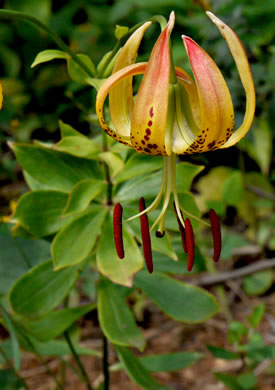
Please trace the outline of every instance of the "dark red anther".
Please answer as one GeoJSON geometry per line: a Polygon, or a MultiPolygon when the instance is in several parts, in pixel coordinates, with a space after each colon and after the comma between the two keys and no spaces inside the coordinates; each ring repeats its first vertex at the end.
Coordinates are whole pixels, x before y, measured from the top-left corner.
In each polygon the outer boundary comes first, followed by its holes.
{"type": "Polygon", "coordinates": [[[116,250],[119,258],[122,259],[124,258],[124,248],[123,244],[122,227],[122,214],[123,210],[121,204],[117,203],[114,208],[113,217],[113,232],[116,250]]]}
{"type": "MultiPolygon", "coordinates": [[[[153,265],[152,252],[149,225],[147,213],[140,216],[142,243],[143,249],[146,266],[150,274],[153,272],[153,265]]],[[[139,199],[139,211],[141,212],[145,210],[146,208],[145,201],[143,197],[139,199]]]]}
{"type": "Polygon", "coordinates": [[[190,272],[192,269],[194,264],[195,254],[195,248],[194,235],[192,225],[189,219],[187,218],[185,221],[185,235],[187,250],[188,255],[187,266],[187,270],[190,272]]]}
{"type": "Polygon", "coordinates": [[[214,209],[210,209],[209,214],[211,225],[213,241],[214,252],[213,257],[214,262],[218,262],[221,252],[222,243],[221,230],[219,219],[219,218],[214,209]]]}

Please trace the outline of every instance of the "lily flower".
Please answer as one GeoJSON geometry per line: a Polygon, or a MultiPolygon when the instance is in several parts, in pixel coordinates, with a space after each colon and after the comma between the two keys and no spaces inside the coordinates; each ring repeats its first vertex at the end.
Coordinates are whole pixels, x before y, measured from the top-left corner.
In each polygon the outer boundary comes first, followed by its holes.
{"type": "MultiPolygon", "coordinates": [[[[170,37],[175,23],[175,15],[172,11],[167,25],[163,30],[155,44],[148,62],[135,63],[139,46],[146,29],[150,26],[151,22],[146,22],[132,34],[119,53],[112,74],[104,83],[98,91],[96,109],[100,124],[104,131],[116,140],[134,149],[139,153],[164,156],[164,163],[161,189],[153,202],[147,209],[143,199],[140,203],[140,212],[127,220],[140,217],[145,258],[147,262],[149,240],[147,232],[148,228],[144,218],[162,202],[161,212],[151,228],[152,231],[158,224],[156,235],[161,238],[165,232],[165,215],[170,202],[171,193],[173,193],[174,205],[184,247],[188,254],[188,270],[192,269],[194,258],[194,242],[192,226],[189,219],[184,220],[183,214],[193,217],[179,203],[176,186],[176,155],[185,155],[227,148],[237,143],[248,132],[253,120],[255,108],[255,93],[253,80],[244,47],[238,37],[232,29],[210,12],[206,14],[218,28],[226,42],[237,66],[246,96],[246,109],[243,122],[238,129],[234,131],[234,109],[230,93],[220,70],[210,56],[195,42],[187,36],[182,36],[183,41],[191,66],[195,82],[183,69],[174,66],[171,51],[170,37]],[[103,108],[107,96],[109,96],[109,107],[113,128],[105,122],[103,108]],[[134,101],[132,87],[133,77],[142,74],[143,78],[134,101]]],[[[218,218],[214,210],[210,210],[210,219],[214,244],[214,261],[218,261],[221,249],[221,236],[218,218]]],[[[119,206],[119,216],[115,212],[114,220],[122,222],[122,208],[119,206]]],[[[121,236],[116,242],[116,246],[123,245],[121,236]]],[[[152,272],[151,258],[146,267],[152,272]]],[[[114,222],[114,231],[121,231],[114,222]]],[[[118,250],[118,255],[125,252],[118,250]]]]}

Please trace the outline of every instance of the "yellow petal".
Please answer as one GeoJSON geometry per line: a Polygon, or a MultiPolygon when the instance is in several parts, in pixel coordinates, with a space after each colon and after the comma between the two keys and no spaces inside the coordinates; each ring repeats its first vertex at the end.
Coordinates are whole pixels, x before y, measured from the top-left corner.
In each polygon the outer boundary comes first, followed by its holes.
{"type": "Polygon", "coordinates": [[[244,137],[249,130],[251,126],[254,116],[256,102],[255,95],[255,90],[252,76],[245,50],[240,40],[236,34],[232,29],[210,12],[206,12],[208,16],[212,21],[218,28],[223,37],[226,41],[233,57],[236,63],[239,73],[241,81],[245,90],[246,96],[246,110],[242,125],[232,135],[229,139],[221,148],[226,148],[231,146],[237,143],[240,139],[244,137]]]}
{"type": "Polygon", "coordinates": [[[178,67],[175,67],[177,79],[178,82],[183,85],[187,92],[195,121],[197,121],[196,122],[198,126],[200,122],[200,105],[197,88],[193,80],[186,71],[178,67]]]}
{"type": "Polygon", "coordinates": [[[232,133],[234,122],[234,114],[232,100],[228,88],[222,75],[218,67],[209,55],[189,37],[183,36],[184,43],[189,59],[195,79],[198,91],[200,106],[200,120],[199,131],[194,142],[187,149],[182,151],[186,154],[190,154],[198,152],[203,152],[216,149],[225,143],[232,133]]]}
{"type": "Polygon", "coordinates": [[[119,129],[114,130],[109,127],[105,122],[103,109],[105,100],[111,89],[117,85],[120,81],[128,77],[131,77],[135,75],[144,74],[147,64],[148,63],[138,63],[136,64],[130,65],[118,71],[109,77],[103,84],[100,88],[97,95],[96,104],[96,111],[99,121],[101,127],[106,133],[117,141],[126,145],[131,146],[130,137],[121,135],[120,136],[119,129]]]}
{"type": "Polygon", "coordinates": [[[170,73],[170,55],[169,40],[174,24],[176,17],[172,11],[168,24],[159,37],[153,49],[142,81],[139,89],[133,111],[131,131],[131,138],[133,147],[139,152],[157,155],[168,155],[172,152],[166,149],[165,144],[166,124],[168,108],[169,83],[170,73]]]}
{"type": "MultiPolygon", "coordinates": [[[[109,103],[110,113],[114,127],[119,131],[120,135],[130,136],[130,126],[133,107],[132,77],[128,77],[122,81],[116,86],[111,89],[109,95],[109,103]]],[[[132,34],[120,51],[117,58],[113,69],[113,73],[131,64],[135,63],[139,46],[145,32],[152,22],[146,22],[132,34]]]]}

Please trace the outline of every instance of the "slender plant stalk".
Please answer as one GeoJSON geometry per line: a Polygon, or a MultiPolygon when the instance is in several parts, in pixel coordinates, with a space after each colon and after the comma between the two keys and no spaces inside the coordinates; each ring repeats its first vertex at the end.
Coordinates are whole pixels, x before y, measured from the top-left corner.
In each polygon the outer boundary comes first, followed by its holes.
{"type": "Polygon", "coordinates": [[[0,344],[0,352],[10,369],[12,371],[13,371],[16,376],[20,381],[21,382],[23,387],[27,390],[29,389],[29,388],[25,381],[19,374],[16,370],[11,362],[8,358],[5,352],[1,346],[0,344]]]}
{"type": "Polygon", "coordinates": [[[63,50],[70,55],[73,60],[86,72],[89,77],[93,78],[94,76],[90,69],[86,65],[64,42],[57,34],[46,25],[36,18],[32,16],[25,13],[14,11],[0,9],[0,18],[4,18],[12,20],[22,20],[30,23],[34,25],[40,29],[46,31],[56,44],[63,50]]]}
{"type": "Polygon", "coordinates": [[[103,365],[104,383],[104,390],[109,390],[109,385],[110,379],[109,374],[108,355],[108,341],[104,334],[103,335],[103,365]]]}
{"type": "Polygon", "coordinates": [[[64,331],[64,336],[73,355],[77,365],[78,366],[80,371],[81,371],[82,377],[86,384],[88,390],[93,390],[87,373],[76,351],[71,341],[68,331],[64,331]]]}

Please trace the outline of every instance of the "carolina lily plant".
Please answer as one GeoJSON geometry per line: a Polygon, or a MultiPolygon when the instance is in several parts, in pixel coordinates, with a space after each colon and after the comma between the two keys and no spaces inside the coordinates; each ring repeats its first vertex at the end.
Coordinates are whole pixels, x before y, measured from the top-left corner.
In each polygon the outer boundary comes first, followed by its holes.
{"type": "MultiPolygon", "coordinates": [[[[226,41],[237,66],[246,96],[246,109],[242,125],[234,131],[234,111],[231,96],[225,81],[218,67],[209,55],[195,42],[187,36],[181,36],[191,65],[195,81],[182,69],[174,66],[171,51],[170,37],[175,23],[175,15],[172,11],[167,25],[161,33],[153,49],[148,62],[135,63],[139,46],[144,34],[152,22],[146,22],[133,33],[120,51],[113,69],[113,73],[104,83],[98,91],[96,109],[100,124],[104,131],[116,140],[134,149],[139,153],[164,156],[164,163],[162,181],[160,191],[150,206],[146,208],[144,198],[140,200],[140,212],[129,220],[140,216],[144,255],[149,272],[153,271],[152,255],[147,214],[159,206],[162,200],[162,208],[151,229],[152,230],[158,225],[156,235],[161,238],[165,232],[165,215],[170,202],[171,193],[173,193],[174,205],[184,248],[188,255],[188,270],[192,269],[194,258],[194,237],[191,223],[183,214],[190,215],[179,203],[176,186],[176,155],[185,155],[227,148],[235,144],[246,135],[253,121],[255,106],[255,93],[253,81],[245,50],[238,37],[232,29],[210,12],[206,13],[217,27],[226,41]],[[113,127],[108,126],[104,118],[104,104],[108,94],[111,120],[113,127]],[[134,100],[133,94],[133,76],[142,74],[143,78],[134,100]]],[[[114,210],[114,235],[118,256],[123,259],[124,255],[121,224],[122,220],[122,206],[117,204],[114,210]]],[[[209,212],[214,244],[214,261],[218,261],[221,249],[221,235],[219,221],[214,209],[209,212]]]]}

